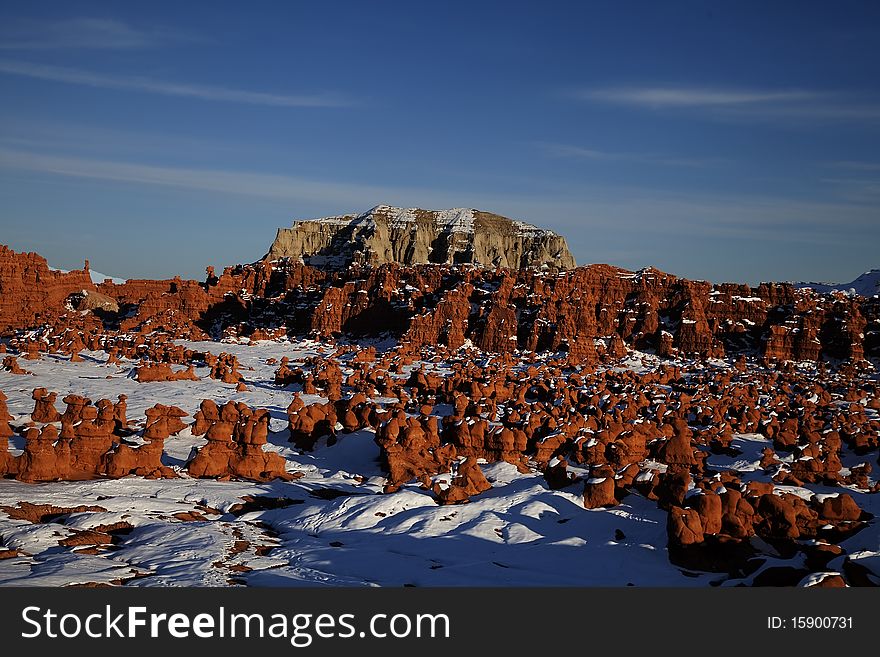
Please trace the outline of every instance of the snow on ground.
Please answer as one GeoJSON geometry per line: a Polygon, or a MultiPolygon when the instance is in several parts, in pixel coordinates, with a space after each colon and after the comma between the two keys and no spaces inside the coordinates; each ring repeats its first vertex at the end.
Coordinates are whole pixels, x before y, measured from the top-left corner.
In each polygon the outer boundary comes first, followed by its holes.
{"type": "MultiPolygon", "coordinates": [[[[439,507],[427,492],[411,486],[386,496],[375,483],[357,485],[343,472],[319,468],[295,482],[262,484],[181,479],[152,481],[138,478],[32,485],[10,480],[0,481],[0,506],[15,506],[21,501],[65,507],[96,505],[107,511],[77,513],[41,524],[5,519],[0,522],[0,539],[6,548],[19,550],[27,555],[0,561],[0,585],[56,585],[127,580],[128,585],[225,585],[231,581],[261,586],[322,585],[390,586],[413,585],[638,585],[706,585],[708,576],[686,577],[667,560],[665,549],[665,514],[653,503],[633,494],[616,509],[585,511],[577,494],[549,490],[540,474],[521,475],[511,466],[487,466],[487,474],[501,470],[494,489],[463,505],[439,507]],[[57,544],[80,530],[126,521],[134,528],[117,544],[95,555],[79,554],[57,544]],[[284,499],[287,507],[270,510],[231,513],[246,495],[284,499]],[[205,520],[179,520],[174,514],[199,512],[205,520]],[[314,493],[329,487],[340,495],[329,501],[314,493]]],[[[319,463],[336,448],[326,447],[303,459],[319,463]]],[[[369,441],[366,435],[350,441],[369,441]]]]}
{"type": "Polygon", "coordinates": [[[28,554],[0,562],[0,585],[54,585],[128,581],[127,585],[225,585],[231,581],[261,586],[322,585],[627,585],[706,585],[708,576],[686,577],[667,560],[665,549],[665,514],[652,503],[634,494],[616,509],[585,511],[577,494],[549,490],[540,474],[521,475],[505,463],[485,467],[496,487],[465,505],[440,507],[427,492],[410,486],[390,495],[381,494],[371,436],[352,434],[335,446],[319,448],[315,453],[292,457],[308,475],[294,482],[262,484],[181,479],[152,481],[138,478],[33,485],[10,480],[0,481],[0,506],[15,506],[21,501],[65,507],[96,505],[107,511],[78,513],[41,525],[22,520],[0,520],[0,538],[4,546],[28,554]],[[134,526],[120,543],[95,555],[80,555],[57,543],[78,531],[122,521],[134,526]],[[283,499],[288,506],[236,515],[230,512],[246,495],[283,499]],[[336,448],[356,457],[345,466],[371,478],[358,485],[345,470],[327,467],[341,457],[336,448]],[[185,522],[174,515],[196,511],[206,519],[185,522]],[[329,488],[339,492],[335,499],[325,500],[315,492],[329,488]]]}
{"type": "MultiPolygon", "coordinates": [[[[483,469],[493,488],[462,505],[438,506],[428,492],[413,484],[383,495],[384,476],[370,429],[342,435],[332,447],[320,441],[313,452],[301,452],[288,444],[285,410],[297,386],[278,387],[272,382],[276,366],[265,361],[287,356],[294,367],[306,357],[332,353],[330,348],[311,341],[246,344],[186,343],[195,350],[234,353],[242,364],[247,391],[207,378],[207,368],[196,368],[203,380],[137,384],[132,375],[133,362],[107,366],[104,352],[83,352],[83,362],[71,363],[66,357],[43,355],[41,360],[20,362],[32,375],[19,376],[0,371],[0,389],[7,394],[14,425],[26,422],[33,407],[31,392],[36,387],[98,399],[127,394],[129,419],[143,420],[143,410],[157,403],[177,405],[192,415],[202,399],[233,400],[268,409],[273,417],[268,447],[286,457],[289,471],[304,475],[295,481],[263,483],[190,479],[180,468],[204,441],[185,430],[165,441],[165,462],[179,471],[178,479],[150,480],[139,478],[32,484],[0,479],[0,506],[15,507],[23,502],[68,508],[86,504],[104,510],[67,513],[37,523],[11,519],[0,510],[0,550],[18,550],[18,556],[0,560],[0,585],[43,585],[100,584],[204,586],[237,584],[261,586],[328,585],[382,586],[549,585],[606,586],[707,586],[721,576],[686,572],[670,563],[666,551],[666,515],[655,503],[633,493],[614,509],[584,510],[578,486],[553,492],[539,473],[521,474],[509,463],[484,464],[483,469]],[[110,545],[66,547],[59,543],[91,528],[112,526],[125,523],[110,545]],[[274,500],[267,504],[246,504],[246,497],[274,500]]],[[[767,443],[761,436],[748,434],[733,439],[738,456],[710,455],[711,467],[740,469],[748,477],[767,443]]],[[[880,555],[880,530],[874,524],[845,541],[844,547],[877,572],[880,555]]],[[[880,514],[880,497],[851,491],[858,504],[875,515],[880,514]]],[[[640,370],[645,358],[639,353],[623,366],[640,370]]],[[[804,494],[841,492],[812,485],[804,494]]],[[[13,454],[24,446],[18,435],[9,442],[13,454]]],[[[312,395],[302,396],[308,403],[322,398],[312,395]]]]}
{"type": "Polygon", "coordinates": [[[707,466],[718,469],[734,470],[742,473],[746,473],[760,470],[759,463],[762,457],[763,449],[771,445],[770,441],[760,434],[737,434],[731,442],[730,447],[740,453],[734,456],[711,454],[707,460],[707,466]]]}
{"type": "MultiPolygon", "coordinates": [[[[95,401],[102,398],[114,400],[121,394],[127,394],[128,415],[130,419],[143,419],[144,410],[158,403],[177,406],[191,414],[196,411],[201,400],[209,398],[219,401],[242,401],[252,406],[269,409],[273,419],[273,431],[286,426],[286,408],[298,386],[278,387],[272,382],[277,365],[266,365],[267,358],[288,356],[293,367],[307,357],[333,352],[315,343],[305,342],[296,344],[267,342],[252,346],[211,342],[185,342],[193,350],[234,353],[242,364],[241,371],[247,382],[248,391],[236,392],[234,384],[225,384],[208,376],[210,370],[207,366],[194,368],[201,381],[138,383],[134,378],[134,362],[124,360],[122,365],[106,365],[107,354],[102,351],[81,351],[83,362],[71,363],[66,356],[43,354],[39,361],[19,361],[23,368],[32,372],[33,376],[13,375],[0,370],[0,388],[9,397],[8,406],[13,415],[29,415],[34,406],[31,397],[33,388],[40,386],[59,392],[59,408],[63,410],[60,398],[69,393],[84,395],[95,401]]],[[[303,400],[308,404],[322,399],[317,395],[302,395],[303,400]]],[[[176,370],[183,369],[180,365],[172,367],[176,370]]]]}
{"type": "MultiPolygon", "coordinates": [[[[302,454],[287,443],[285,409],[298,385],[282,388],[271,383],[276,367],[265,360],[287,356],[293,367],[307,357],[330,353],[328,347],[308,341],[293,343],[268,342],[255,344],[186,343],[191,349],[233,352],[242,364],[248,391],[207,378],[207,368],[197,368],[201,381],[139,384],[132,376],[133,362],[107,366],[104,352],[83,352],[83,362],[73,364],[65,357],[45,355],[39,360],[21,362],[33,375],[16,376],[0,371],[0,388],[7,394],[14,425],[29,421],[34,386],[96,399],[128,395],[128,418],[142,421],[144,410],[157,403],[177,405],[192,415],[202,399],[233,400],[269,409],[273,417],[268,448],[282,454],[303,477],[288,483],[220,482],[187,478],[154,481],[137,478],[37,484],[0,480],[0,506],[15,507],[21,502],[69,507],[92,504],[107,511],[75,513],[37,524],[0,515],[0,545],[22,554],[0,561],[0,585],[48,585],[123,582],[129,585],[366,585],[706,585],[706,576],[686,577],[668,561],[665,549],[665,514],[653,503],[633,494],[617,509],[585,511],[576,492],[550,491],[539,473],[523,475],[504,463],[483,466],[495,488],[465,505],[439,507],[427,492],[411,485],[393,494],[381,494],[384,478],[371,430],[341,436],[333,447],[319,443],[315,451],[302,454]],[[92,549],[63,547],[59,542],[83,530],[122,522],[132,526],[111,545],[92,549]],[[280,498],[283,508],[236,511],[245,496],[280,498]]],[[[165,463],[180,469],[202,440],[186,430],[166,441],[165,463]]],[[[14,453],[24,446],[18,435],[9,444],[14,453]]],[[[321,398],[304,394],[307,404],[321,398]]]]}
{"type": "Polygon", "coordinates": [[[579,494],[549,490],[540,475],[509,474],[511,479],[464,505],[438,507],[427,492],[410,486],[392,495],[341,497],[327,504],[309,498],[300,506],[262,513],[262,519],[278,533],[282,545],[273,555],[289,559],[292,568],[266,570],[252,575],[254,585],[309,583],[351,583],[388,586],[492,586],[503,585],[656,586],[707,585],[707,576],[687,578],[668,562],[665,549],[665,514],[644,498],[632,495],[616,509],[584,511],[579,494]]]}

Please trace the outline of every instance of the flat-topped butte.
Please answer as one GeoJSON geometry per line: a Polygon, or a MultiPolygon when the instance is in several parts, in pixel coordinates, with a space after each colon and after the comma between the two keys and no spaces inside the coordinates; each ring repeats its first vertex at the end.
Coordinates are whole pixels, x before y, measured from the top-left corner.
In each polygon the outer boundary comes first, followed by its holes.
{"type": "Polygon", "coordinates": [[[364,213],[295,221],[291,228],[280,228],[265,258],[272,260],[287,258],[301,259],[308,265],[337,268],[356,263],[375,265],[392,262],[408,265],[419,264],[470,264],[482,266],[521,269],[532,267],[559,270],[575,268],[576,263],[568,248],[565,238],[549,230],[487,212],[464,208],[429,210],[379,205],[364,213]]]}

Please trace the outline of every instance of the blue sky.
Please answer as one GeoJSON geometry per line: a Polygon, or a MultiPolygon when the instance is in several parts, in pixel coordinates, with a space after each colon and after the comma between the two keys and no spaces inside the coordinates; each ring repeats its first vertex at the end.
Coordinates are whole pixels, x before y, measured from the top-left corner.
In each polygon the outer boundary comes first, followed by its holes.
{"type": "Polygon", "coordinates": [[[122,277],[203,276],[204,267],[258,260],[280,227],[294,219],[364,210],[381,203],[432,208],[475,207],[548,227],[566,236],[578,263],[606,262],[633,269],[650,265],[680,275],[717,281],[850,280],[880,262],[880,4],[867,2],[693,2],[297,2],[3,3],[0,20],[0,243],[41,253],[59,268],[79,267],[89,257],[93,269],[122,277]]]}

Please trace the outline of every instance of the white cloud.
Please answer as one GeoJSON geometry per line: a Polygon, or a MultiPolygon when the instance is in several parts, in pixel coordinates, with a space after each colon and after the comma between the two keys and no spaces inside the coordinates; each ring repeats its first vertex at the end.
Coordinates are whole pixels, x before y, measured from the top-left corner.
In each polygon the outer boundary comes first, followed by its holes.
{"type": "Polygon", "coordinates": [[[850,178],[822,178],[821,182],[832,186],[835,191],[837,197],[851,203],[857,203],[868,204],[875,207],[880,199],[880,179],[850,178]]]}
{"type": "Polygon", "coordinates": [[[24,20],[12,23],[8,22],[0,29],[0,50],[49,50],[72,49],[134,49],[156,47],[176,42],[186,42],[203,41],[201,37],[174,29],[162,28],[138,29],[118,20],[105,18],[82,17],[53,21],[24,20]]]}
{"type": "Polygon", "coordinates": [[[326,202],[333,199],[359,207],[367,199],[380,199],[395,192],[391,190],[367,185],[315,181],[292,176],[236,171],[148,165],[68,156],[50,155],[4,149],[0,149],[0,167],[69,176],[138,184],[157,185],[268,198],[316,202],[326,202]]]}
{"type": "Polygon", "coordinates": [[[701,158],[697,157],[682,157],[653,153],[625,152],[612,152],[586,148],[574,145],[545,142],[534,142],[536,146],[549,157],[564,158],[572,158],[610,162],[626,162],[681,167],[698,167],[715,166],[729,162],[728,160],[718,157],[701,158]]]}
{"type": "Polygon", "coordinates": [[[813,122],[818,121],[851,121],[874,122],[880,121],[880,101],[873,95],[791,89],[730,89],[710,87],[633,86],[585,89],[574,92],[573,96],[582,101],[653,111],[682,111],[727,120],[780,120],[813,122]]]}
{"type": "Polygon", "coordinates": [[[800,91],[776,91],[730,90],[707,88],[667,87],[621,87],[581,91],[577,95],[583,99],[617,104],[651,108],[723,106],[739,106],[743,105],[803,101],[815,98],[815,93],[800,91]]]}
{"type": "Polygon", "coordinates": [[[708,238],[732,238],[819,245],[851,244],[877,233],[876,213],[873,206],[840,202],[822,202],[787,198],[710,195],[622,186],[580,186],[565,193],[526,195],[483,193],[476,195],[434,188],[402,187],[309,179],[296,176],[229,170],[150,165],[47,154],[0,148],[0,168],[124,183],[159,186],[286,201],[294,208],[301,203],[335,208],[339,212],[363,210],[380,203],[410,207],[476,207],[558,230],[573,243],[587,239],[593,230],[619,234],[679,235],[681,239],[708,238]]]}
{"type": "Polygon", "coordinates": [[[828,162],[827,164],[833,168],[860,171],[880,171],[880,162],[857,161],[849,160],[842,161],[838,161],[828,162]]]}
{"type": "Polygon", "coordinates": [[[129,90],[165,95],[195,98],[203,100],[244,103],[249,104],[284,107],[339,107],[353,105],[352,101],[341,96],[329,94],[299,95],[290,95],[250,91],[223,87],[166,81],[137,76],[123,76],[102,74],[79,69],[46,65],[10,60],[0,60],[0,73],[65,83],[102,88],[129,90]]]}

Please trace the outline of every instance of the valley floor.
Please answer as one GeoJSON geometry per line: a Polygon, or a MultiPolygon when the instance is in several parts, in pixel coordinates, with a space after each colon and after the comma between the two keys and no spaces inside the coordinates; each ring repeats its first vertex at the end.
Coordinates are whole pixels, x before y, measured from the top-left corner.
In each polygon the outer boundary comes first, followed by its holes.
{"type": "MultiPolygon", "coordinates": [[[[439,506],[431,492],[414,482],[393,493],[382,493],[385,480],[372,430],[341,433],[333,446],[321,440],[313,451],[299,451],[288,442],[286,407],[298,385],[276,386],[267,359],[288,356],[292,365],[306,357],[330,353],[331,347],[305,341],[221,345],[224,351],[237,355],[249,385],[244,391],[204,376],[198,381],[139,383],[132,377],[132,361],[108,366],[104,352],[83,352],[78,364],[63,356],[44,354],[39,360],[23,361],[31,375],[0,374],[0,387],[6,394],[14,428],[28,423],[33,403],[30,395],[35,386],[96,399],[128,395],[128,416],[143,423],[144,410],[157,403],[179,406],[192,416],[202,399],[242,401],[271,412],[269,449],[285,457],[288,472],[302,476],[290,482],[219,481],[190,478],[181,467],[205,440],[186,429],[166,441],[163,462],[177,471],[179,478],[153,480],[135,477],[32,484],[0,479],[0,555],[0,585],[25,586],[112,585],[143,586],[313,586],[696,586],[749,584],[766,567],[799,566],[801,557],[774,559],[770,546],[756,570],[744,579],[686,569],[671,563],[667,551],[666,511],[635,492],[614,508],[584,509],[581,484],[553,491],[538,470],[523,474],[505,462],[480,465],[493,488],[463,504],[439,506]],[[112,542],[90,542],[88,530],[97,528],[112,535],[112,542]],[[24,519],[26,505],[52,505],[24,519]]],[[[706,466],[736,470],[746,481],[763,477],[757,463],[768,440],[752,433],[735,437],[738,456],[709,455],[706,466]]],[[[880,573],[880,525],[874,520],[840,545],[872,573],[880,573]]],[[[864,511],[880,515],[880,496],[850,487],[847,491],[864,511]]],[[[840,487],[776,487],[808,498],[815,493],[839,493],[840,487]]],[[[620,365],[637,369],[655,357],[636,353],[620,365]]],[[[25,442],[17,435],[10,439],[10,453],[20,454],[25,442]]],[[[859,457],[844,453],[845,468],[859,463],[859,457]]],[[[194,349],[216,348],[217,344],[187,343],[194,349]]],[[[321,399],[316,395],[302,395],[305,403],[321,399]]],[[[442,363],[428,366],[442,372],[442,363]]]]}

